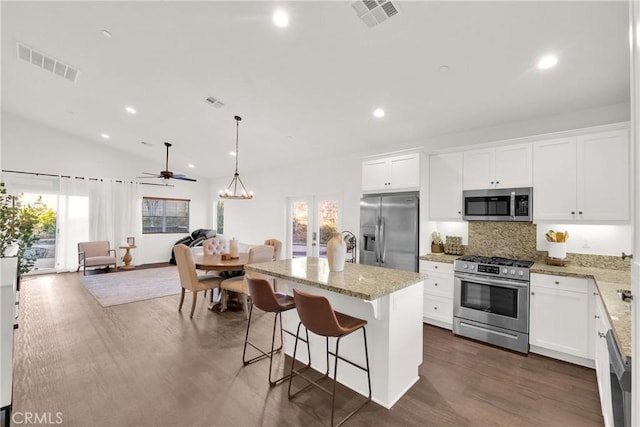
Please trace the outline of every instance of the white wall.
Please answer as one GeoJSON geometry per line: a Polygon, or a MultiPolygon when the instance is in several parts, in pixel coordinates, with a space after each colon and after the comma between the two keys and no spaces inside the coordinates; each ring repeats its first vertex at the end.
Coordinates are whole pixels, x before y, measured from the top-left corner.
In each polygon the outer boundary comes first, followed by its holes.
{"type": "MultiPolygon", "coordinates": [[[[2,112],[2,142],[0,163],[3,169],[110,179],[133,179],[143,171],[159,171],[165,166],[162,162],[157,163],[130,155],[101,144],[97,144],[24,119],[8,113],[2,112]]],[[[190,229],[210,228],[212,211],[210,201],[209,180],[199,179],[196,183],[171,180],[173,187],[155,186],[143,186],[143,195],[148,196],[190,199],[190,229]]],[[[187,234],[155,234],[144,235],[139,249],[135,250],[133,254],[135,264],[162,262],[168,261],[173,243],[187,234]]],[[[121,242],[111,242],[117,244],[121,242]]]]}
{"type": "MultiPolygon", "coordinates": [[[[254,192],[254,198],[250,200],[225,200],[225,221],[224,234],[228,237],[235,237],[242,242],[259,243],[268,238],[276,238],[286,243],[286,202],[288,197],[297,197],[319,195],[337,195],[341,198],[343,210],[342,223],[338,225],[341,230],[349,230],[358,236],[359,228],[359,201],[361,194],[361,159],[355,155],[334,159],[320,159],[314,162],[307,162],[261,171],[244,173],[240,164],[240,175],[248,190],[254,192]]],[[[211,187],[211,193],[216,196],[219,190],[226,188],[232,176],[214,180],[211,187]]]]}

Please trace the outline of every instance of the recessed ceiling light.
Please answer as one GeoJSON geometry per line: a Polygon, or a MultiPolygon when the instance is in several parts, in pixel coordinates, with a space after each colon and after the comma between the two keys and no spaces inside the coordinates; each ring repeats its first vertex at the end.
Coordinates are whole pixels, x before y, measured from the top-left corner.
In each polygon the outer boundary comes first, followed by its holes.
{"type": "Polygon", "coordinates": [[[135,108],[128,106],[124,109],[129,113],[132,114],[136,114],[137,112],[135,108]]]}
{"type": "Polygon", "coordinates": [[[111,38],[112,36],[112,34],[107,30],[102,30],[101,33],[107,38],[111,38]]]}
{"type": "Polygon", "coordinates": [[[274,23],[277,27],[284,28],[288,26],[289,20],[288,15],[285,11],[281,10],[279,10],[274,13],[272,18],[274,23]]]}
{"type": "Polygon", "coordinates": [[[236,156],[236,152],[229,152],[229,155],[234,156],[236,156]]]}
{"type": "Polygon", "coordinates": [[[101,133],[101,135],[100,136],[105,139],[109,139],[110,137],[111,136],[105,133],[101,133]]]}
{"type": "Polygon", "coordinates": [[[382,108],[378,108],[374,110],[373,114],[376,118],[380,118],[384,117],[385,113],[385,112],[382,108]]]}
{"type": "Polygon", "coordinates": [[[438,70],[441,72],[446,72],[450,71],[450,67],[447,65],[443,65],[439,66],[438,70]]]}
{"type": "Polygon", "coordinates": [[[195,165],[193,164],[188,164],[188,167],[191,168],[195,168],[195,165]]]}
{"type": "Polygon", "coordinates": [[[547,55],[540,59],[540,60],[536,66],[540,69],[548,69],[556,65],[558,61],[557,57],[552,55],[547,55]]]}

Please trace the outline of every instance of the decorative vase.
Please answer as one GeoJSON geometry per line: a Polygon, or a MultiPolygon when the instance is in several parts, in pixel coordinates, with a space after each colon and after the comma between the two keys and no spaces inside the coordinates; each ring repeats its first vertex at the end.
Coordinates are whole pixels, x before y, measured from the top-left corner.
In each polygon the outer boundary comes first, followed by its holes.
{"type": "Polygon", "coordinates": [[[339,232],[335,232],[332,237],[327,243],[327,258],[330,272],[339,272],[344,270],[344,268],[346,257],[346,244],[342,237],[342,234],[339,232]]]}

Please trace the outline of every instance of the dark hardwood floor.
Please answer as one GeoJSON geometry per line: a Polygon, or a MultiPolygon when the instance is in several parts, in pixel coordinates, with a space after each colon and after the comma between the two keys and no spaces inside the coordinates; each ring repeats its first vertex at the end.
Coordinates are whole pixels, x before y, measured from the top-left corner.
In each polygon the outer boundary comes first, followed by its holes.
{"type": "MultiPolygon", "coordinates": [[[[330,413],[328,396],[314,390],[288,402],[286,383],[271,389],[267,383],[268,361],[243,367],[241,357],[246,322],[241,311],[211,312],[201,297],[193,319],[189,319],[190,297],[182,313],[177,312],[178,295],[106,308],[102,308],[79,282],[82,272],[28,277],[22,281],[20,324],[15,337],[14,384],[14,412],[60,413],[64,426],[328,426],[330,413]]],[[[594,371],[532,354],[525,356],[454,336],[449,331],[424,325],[424,358],[418,383],[389,411],[372,402],[346,424],[351,426],[498,425],[586,426],[603,424],[594,371]]],[[[260,313],[255,324],[255,336],[266,345],[270,338],[271,315],[260,313]]],[[[343,408],[355,406],[359,398],[343,390],[338,404],[343,408]]],[[[284,359],[283,355],[275,360],[282,370],[284,359]]]]}

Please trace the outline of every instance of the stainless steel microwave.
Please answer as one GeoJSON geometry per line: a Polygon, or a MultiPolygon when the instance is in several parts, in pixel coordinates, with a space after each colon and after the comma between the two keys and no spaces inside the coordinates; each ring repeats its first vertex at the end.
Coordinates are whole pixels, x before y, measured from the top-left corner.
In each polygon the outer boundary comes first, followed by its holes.
{"type": "Polygon", "coordinates": [[[523,188],[488,189],[484,190],[463,190],[463,219],[469,221],[497,221],[520,222],[531,222],[533,218],[533,208],[532,204],[533,188],[529,187],[523,188]]]}

